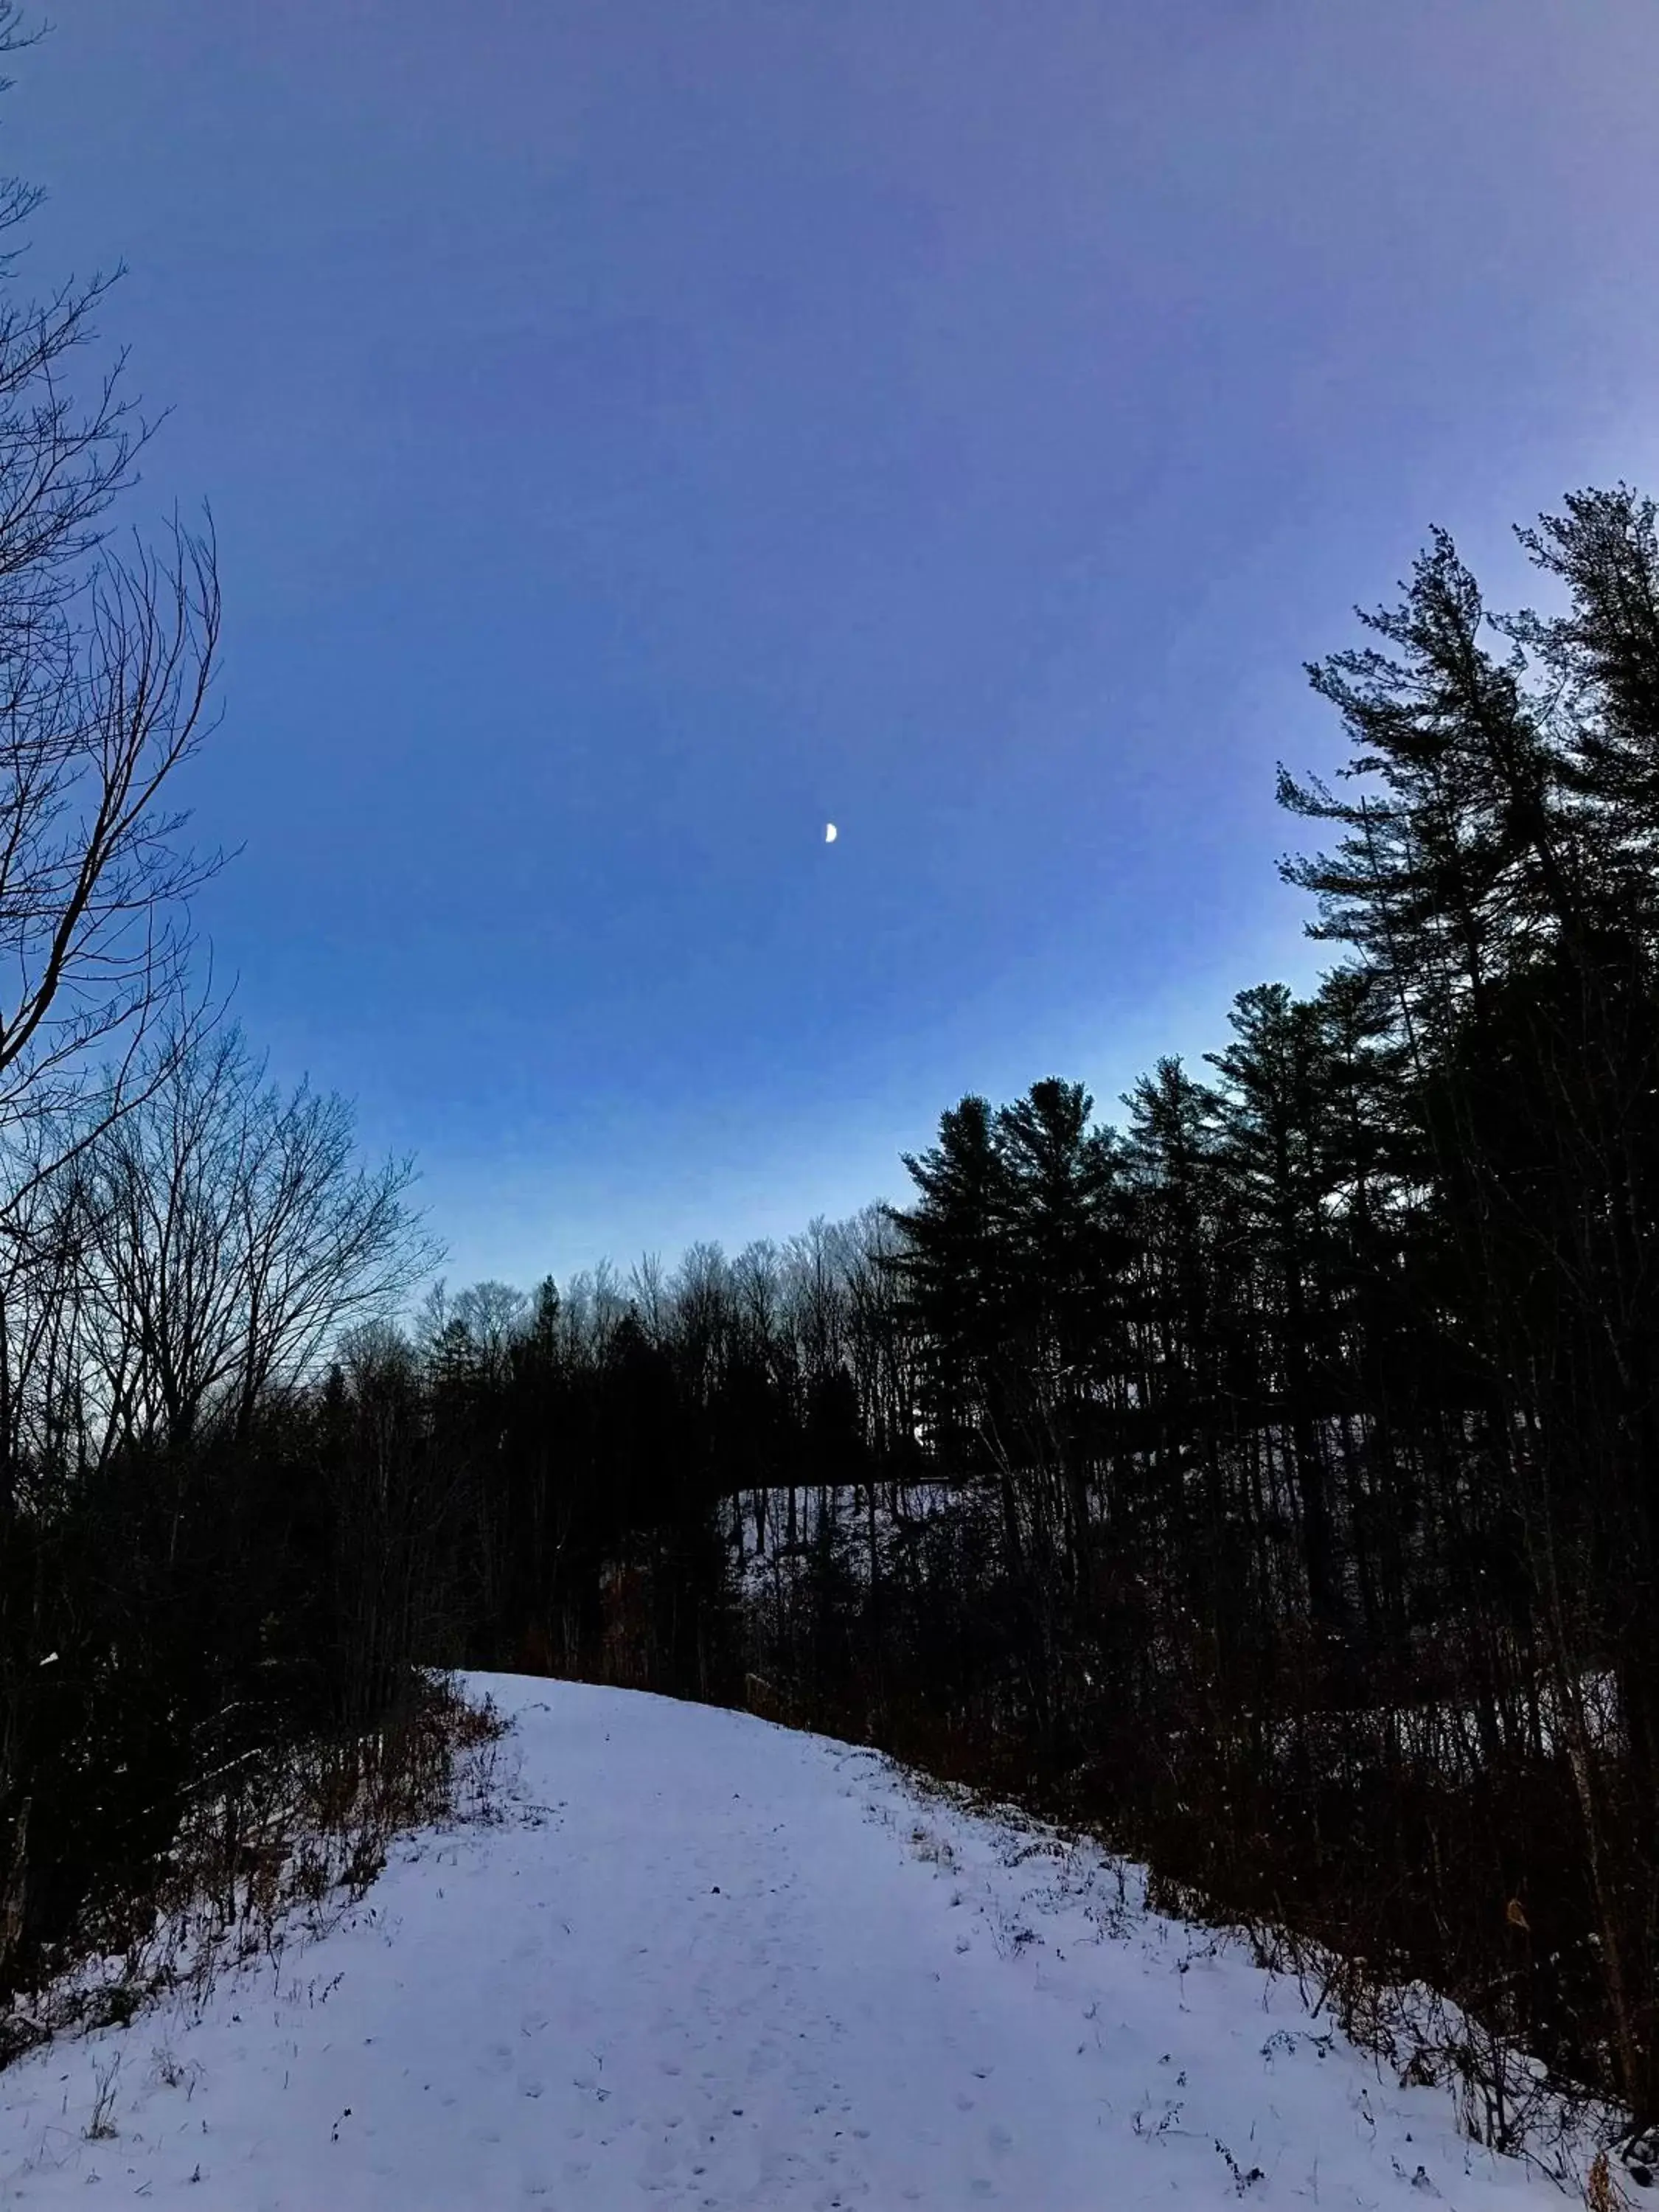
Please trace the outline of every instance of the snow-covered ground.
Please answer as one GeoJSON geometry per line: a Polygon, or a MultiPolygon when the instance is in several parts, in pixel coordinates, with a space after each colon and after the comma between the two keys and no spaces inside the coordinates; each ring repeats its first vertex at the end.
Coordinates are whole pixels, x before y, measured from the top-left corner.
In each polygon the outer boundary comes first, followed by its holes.
{"type": "Polygon", "coordinates": [[[922,1796],[874,1756],[743,1716],[629,1692],[508,1677],[475,1677],[514,1722],[502,1820],[410,1838],[361,1907],[299,1953],[220,1980],[198,2013],[162,2008],[119,2028],[43,2048],[0,2076],[0,2203],[50,2207],[120,2199],[227,2212],[446,2212],[529,2204],[586,2212],[621,2208],[1014,2208],[1053,2212],[1150,2204],[1364,2206],[1562,2207],[1548,2181],[1462,2141],[1443,2091],[1405,2089],[1305,2014],[1294,1988],[1142,1906],[1138,1883],[1096,1850],[922,1796]]]}

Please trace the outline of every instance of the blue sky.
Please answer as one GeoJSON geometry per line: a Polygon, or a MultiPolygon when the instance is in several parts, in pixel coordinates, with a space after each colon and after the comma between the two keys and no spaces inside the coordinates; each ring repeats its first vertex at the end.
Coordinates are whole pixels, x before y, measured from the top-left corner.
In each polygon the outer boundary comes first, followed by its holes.
{"type": "Polygon", "coordinates": [[[148,400],[174,410],[149,452],[137,512],[211,501],[227,595],[223,728],[191,787],[198,834],[245,848],[202,903],[217,964],[275,1068],[354,1095],[371,1146],[415,1150],[452,1279],[535,1276],[717,1236],[731,1245],[906,1189],[897,1159],[967,1088],[1008,1097],[1047,1073],[1083,1078],[1107,1104],[1158,1052],[1219,1044],[1236,988],[1316,969],[1273,862],[1293,834],[1272,805],[1273,763],[1330,764],[1336,737],[1299,672],[1402,574],[1431,520],[1449,525],[1501,595],[1522,585],[1506,527],[1583,482],[1657,478],[1659,11],[1650,0],[1048,0],[1026,9],[975,0],[70,0],[1,109],[7,163],[48,188],[29,259],[40,281],[125,257],[131,269],[105,319],[148,400]]]}

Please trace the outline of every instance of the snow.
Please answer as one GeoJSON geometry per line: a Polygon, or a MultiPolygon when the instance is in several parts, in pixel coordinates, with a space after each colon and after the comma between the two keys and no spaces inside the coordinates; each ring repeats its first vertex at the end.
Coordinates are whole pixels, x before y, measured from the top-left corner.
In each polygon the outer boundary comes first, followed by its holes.
{"type": "Polygon", "coordinates": [[[1548,2180],[1460,2138],[1444,2092],[1399,2087],[1237,1949],[1146,1910],[1139,1876],[1095,1849],[921,1791],[876,1756],[744,1716],[632,1692],[503,1676],[477,1677],[515,1724],[501,1819],[410,1838],[361,1906],[302,1948],[221,1978],[204,2000],[38,2051],[0,2076],[0,2203],[50,2207],[119,2198],[234,2212],[462,2212],[462,2208],[766,2208],[766,2212],[1001,2205],[1049,2212],[1151,2204],[1364,2206],[1561,2207],[1548,2180]],[[110,2134],[91,2133],[101,2084],[110,2134]]]}

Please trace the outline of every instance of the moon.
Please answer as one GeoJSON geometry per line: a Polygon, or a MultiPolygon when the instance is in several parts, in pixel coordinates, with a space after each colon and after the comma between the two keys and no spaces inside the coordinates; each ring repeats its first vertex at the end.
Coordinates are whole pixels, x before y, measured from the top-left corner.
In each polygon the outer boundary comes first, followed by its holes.
{"type": "Polygon", "coordinates": [[[827,844],[836,842],[838,834],[836,824],[832,822],[825,824],[824,841],[827,844]]]}

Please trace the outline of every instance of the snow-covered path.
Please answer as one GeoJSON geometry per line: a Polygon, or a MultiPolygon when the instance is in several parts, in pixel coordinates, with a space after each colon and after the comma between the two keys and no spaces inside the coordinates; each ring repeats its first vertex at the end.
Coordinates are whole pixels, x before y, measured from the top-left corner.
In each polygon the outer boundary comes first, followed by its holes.
{"type": "Polygon", "coordinates": [[[872,1756],[730,1713],[580,1686],[477,1677],[515,1721],[514,1802],[505,1825],[422,1836],[402,1850],[361,1910],[299,1955],[220,1984],[199,2019],[155,2012],[125,2028],[41,2051],[0,2077],[0,2203],[47,2207],[112,2197],[230,2212],[428,2212],[533,2205],[582,2212],[623,2208],[1021,2208],[1021,2212],[1302,2201],[1323,2207],[1562,2205],[1549,2185],[1459,2141],[1443,2094],[1397,2088],[1237,1954],[1210,1955],[1194,1932],[1119,1905],[1104,1860],[919,1797],[872,1756]],[[94,2091],[118,2054],[108,2137],[88,2139],[94,2091]]]}

